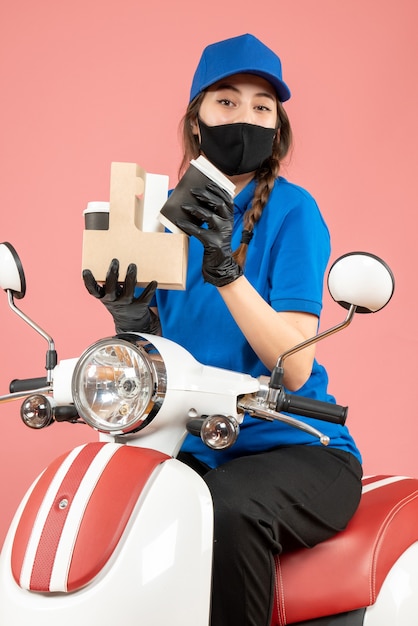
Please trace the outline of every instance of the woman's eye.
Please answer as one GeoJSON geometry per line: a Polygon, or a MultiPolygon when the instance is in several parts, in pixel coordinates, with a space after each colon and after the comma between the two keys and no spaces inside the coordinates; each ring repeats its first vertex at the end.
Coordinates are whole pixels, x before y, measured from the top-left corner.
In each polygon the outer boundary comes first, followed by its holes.
{"type": "Polygon", "coordinates": [[[225,106],[233,106],[233,105],[232,101],[226,98],[223,98],[218,100],[219,103],[225,106]]]}

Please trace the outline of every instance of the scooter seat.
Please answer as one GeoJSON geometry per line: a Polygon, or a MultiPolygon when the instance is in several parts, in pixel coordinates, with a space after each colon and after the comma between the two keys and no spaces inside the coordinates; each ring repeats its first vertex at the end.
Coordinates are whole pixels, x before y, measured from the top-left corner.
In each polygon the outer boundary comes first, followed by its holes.
{"type": "Polygon", "coordinates": [[[276,557],[276,590],[271,626],[281,626],[360,609],[374,604],[384,581],[390,569],[405,550],[418,540],[418,479],[399,476],[371,476],[363,479],[363,493],[359,507],[346,529],[329,540],[309,549],[303,549],[276,557]]]}

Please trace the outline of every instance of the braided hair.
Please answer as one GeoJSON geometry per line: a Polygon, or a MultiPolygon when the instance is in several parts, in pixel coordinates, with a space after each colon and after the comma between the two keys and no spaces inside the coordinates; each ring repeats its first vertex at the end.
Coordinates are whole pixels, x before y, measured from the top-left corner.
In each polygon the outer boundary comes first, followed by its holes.
{"type": "MultiPolygon", "coordinates": [[[[256,187],[251,205],[244,214],[244,227],[240,245],[233,253],[234,259],[240,266],[244,267],[248,248],[255,225],[258,221],[273,189],[274,183],[279,174],[281,162],[286,157],[292,143],[292,132],[288,116],[279,100],[277,104],[278,116],[278,130],[273,145],[272,155],[264,161],[255,173],[256,187]]],[[[183,155],[178,174],[180,178],[189,166],[190,160],[198,157],[200,153],[199,137],[192,132],[192,125],[196,121],[205,92],[201,92],[189,105],[180,125],[180,132],[182,136],[183,150],[183,155]]]]}

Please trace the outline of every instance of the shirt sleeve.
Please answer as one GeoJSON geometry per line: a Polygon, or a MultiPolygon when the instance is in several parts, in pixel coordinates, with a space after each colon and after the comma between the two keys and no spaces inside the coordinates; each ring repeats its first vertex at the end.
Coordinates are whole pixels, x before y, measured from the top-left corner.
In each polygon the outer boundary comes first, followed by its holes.
{"type": "Polygon", "coordinates": [[[293,189],[292,198],[288,198],[286,214],[282,221],[272,249],[270,274],[271,278],[270,298],[272,307],[278,311],[296,311],[312,313],[319,317],[322,307],[323,284],[325,271],[330,257],[330,239],[329,232],[317,205],[311,195],[300,188],[293,189]]]}

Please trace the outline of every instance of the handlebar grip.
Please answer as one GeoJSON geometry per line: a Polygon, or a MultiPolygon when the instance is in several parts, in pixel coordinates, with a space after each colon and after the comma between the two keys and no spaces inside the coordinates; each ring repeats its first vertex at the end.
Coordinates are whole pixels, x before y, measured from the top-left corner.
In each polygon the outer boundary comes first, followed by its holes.
{"type": "Polygon", "coordinates": [[[9,389],[10,393],[21,392],[39,389],[47,386],[48,382],[46,377],[38,377],[40,378],[22,379],[15,379],[10,382],[9,389]]]}
{"type": "Polygon", "coordinates": [[[344,425],[347,417],[348,407],[343,406],[306,397],[291,394],[283,393],[279,398],[277,410],[292,413],[303,416],[322,420],[337,424],[344,425]]]}

